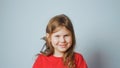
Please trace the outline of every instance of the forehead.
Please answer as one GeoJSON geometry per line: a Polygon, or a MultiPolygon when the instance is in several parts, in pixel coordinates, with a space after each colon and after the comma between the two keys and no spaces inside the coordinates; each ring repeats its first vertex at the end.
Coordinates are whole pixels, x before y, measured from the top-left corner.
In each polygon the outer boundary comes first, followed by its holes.
{"type": "Polygon", "coordinates": [[[57,27],[53,32],[52,34],[67,34],[71,33],[70,30],[69,30],[65,27],[57,27]]]}

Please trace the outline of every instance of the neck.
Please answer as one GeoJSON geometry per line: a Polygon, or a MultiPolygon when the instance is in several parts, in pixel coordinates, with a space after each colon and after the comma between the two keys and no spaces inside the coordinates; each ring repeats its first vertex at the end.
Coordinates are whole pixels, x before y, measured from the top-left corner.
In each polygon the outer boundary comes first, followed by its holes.
{"type": "Polygon", "coordinates": [[[54,55],[56,57],[63,57],[64,53],[60,52],[54,52],[53,56],[54,55]]]}

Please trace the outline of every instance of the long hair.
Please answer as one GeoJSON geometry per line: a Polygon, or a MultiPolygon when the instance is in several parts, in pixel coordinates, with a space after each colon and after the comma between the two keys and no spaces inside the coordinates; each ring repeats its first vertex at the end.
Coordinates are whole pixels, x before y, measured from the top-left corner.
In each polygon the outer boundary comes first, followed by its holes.
{"type": "MultiPolygon", "coordinates": [[[[76,43],[74,30],[73,25],[71,21],[66,15],[62,14],[61,15],[57,15],[55,16],[51,19],[50,20],[48,24],[46,30],[46,34],[47,32],[50,36],[56,28],[61,27],[65,27],[66,28],[71,32],[72,36],[72,46],[67,50],[63,56],[63,61],[64,65],[66,65],[70,68],[74,68],[75,66],[75,64],[74,51],[75,45],[76,43]]],[[[53,55],[54,51],[54,49],[50,41],[50,37],[45,37],[43,38],[46,42],[44,46],[46,46],[45,50],[43,50],[43,47],[41,53],[47,56],[53,55]]]]}

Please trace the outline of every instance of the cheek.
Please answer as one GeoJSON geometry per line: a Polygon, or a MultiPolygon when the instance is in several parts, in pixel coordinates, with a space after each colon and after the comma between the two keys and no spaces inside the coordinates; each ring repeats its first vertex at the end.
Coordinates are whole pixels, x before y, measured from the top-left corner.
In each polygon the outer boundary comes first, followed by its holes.
{"type": "Polygon", "coordinates": [[[58,40],[55,38],[51,38],[51,41],[52,45],[57,44],[58,40]]]}
{"type": "Polygon", "coordinates": [[[72,39],[73,38],[70,37],[66,38],[66,40],[67,42],[72,44],[72,39]]]}

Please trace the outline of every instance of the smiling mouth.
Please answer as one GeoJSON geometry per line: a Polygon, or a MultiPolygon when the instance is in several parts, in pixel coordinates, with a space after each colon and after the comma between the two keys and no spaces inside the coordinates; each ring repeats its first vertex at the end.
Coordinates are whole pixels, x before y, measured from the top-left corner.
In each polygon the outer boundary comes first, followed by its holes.
{"type": "Polygon", "coordinates": [[[59,45],[60,47],[65,48],[67,46],[65,45],[59,45]]]}

